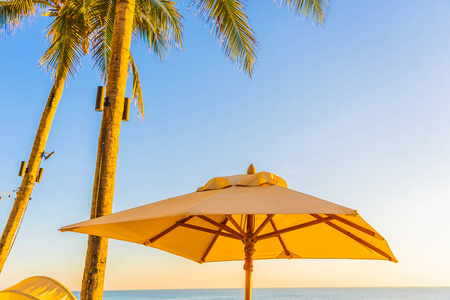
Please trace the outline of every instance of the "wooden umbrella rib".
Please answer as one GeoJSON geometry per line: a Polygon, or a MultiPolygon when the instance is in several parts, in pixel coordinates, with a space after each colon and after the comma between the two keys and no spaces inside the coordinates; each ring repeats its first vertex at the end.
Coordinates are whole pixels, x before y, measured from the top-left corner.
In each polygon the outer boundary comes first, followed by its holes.
{"type": "Polygon", "coordinates": [[[379,234],[378,233],[363,227],[352,222],[334,214],[328,214],[326,215],[338,221],[356,229],[371,236],[376,238],[380,240],[384,240],[384,238],[379,234]]]}
{"type": "MultiPolygon", "coordinates": [[[[219,236],[220,235],[216,234],[213,239],[211,243],[209,245],[201,259],[200,262],[201,263],[205,262],[207,256],[211,250],[217,240],[219,236]]],[[[225,225],[228,221],[228,219],[225,219],[221,224],[225,225]]],[[[223,231],[221,230],[223,229],[219,229],[219,232],[223,231]]]]}
{"type": "MultiPolygon", "coordinates": [[[[337,225],[331,222],[327,221],[325,221],[326,224],[331,227],[349,237],[359,243],[373,250],[379,254],[385,257],[390,261],[395,261],[391,256],[369,243],[344,229],[337,225]]],[[[315,214],[310,214],[314,217],[320,220],[321,219],[325,219],[320,216],[315,214]]]]}
{"type": "Polygon", "coordinates": [[[206,262],[205,261],[207,256],[211,250],[213,246],[217,240],[219,236],[220,235],[216,234],[213,239],[211,243],[209,245],[203,256],[200,261],[200,263],[206,262]]]}
{"type": "Polygon", "coordinates": [[[256,236],[262,231],[269,221],[271,221],[274,216],[274,214],[268,214],[266,218],[263,222],[253,234],[254,238],[256,236]]]}
{"type": "Polygon", "coordinates": [[[188,228],[204,232],[213,234],[217,234],[222,236],[234,239],[241,240],[241,239],[236,237],[233,235],[219,231],[206,228],[198,226],[185,223],[180,223],[179,226],[188,228]]]}
{"type": "Polygon", "coordinates": [[[215,221],[205,216],[201,215],[197,215],[196,217],[197,217],[227,232],[230,234],[235,236],[236,238],[243,239],[244,237],[236,231],[231,228],[228,226],[222,223],[222,224],[215,221]]]}
{"type": "Polygon", "coordinates": [[[329,217],[318,220],[316,220],[297,225],[283,229],[279,230],[256,237],[257,240],[261,240],[274,237],[285,233],[304,228],[319,224],[328,221],[332,220],[333,219],[329,217]]]}
{"type": "MultiPolygon", "coordinates": [[[[279,235],[277,235],[277,237],[286,255],[289,256],[291,255],[290,251],[288,250],[281,236],[279,235]]],[[[276,230],[277,232],[277,227],[274,222],[273,219],[270,219],[270,222],[275,232],[276,230]]]]}
{"type": "Polygon", "coordinates": [[[248,214],[247,217],[247,227],[246,225],[247,231],[247,236],[251,238],[254,232],[255,215],[253,214],[248,214]]]}
{"type": "Polygon", "coordinates": [[[233,215],[226,215],[227,218],[233,225],[242,235],[243,236],[245,237],[243,238],[247,238],[247,235],[241,226],[236,222],[232,216],[233,215]]]}
{"type": "Polygon", "coordinates": [[[149,239],[147,243],[151,243],[150,244],[155,242],[159,239],[172,231],[176,228],[181,224],[184,223],[193,218],[193,216],[189,216],[177,222],[173,225],[165,230],[154,237],[150,239],[149,239]]]}

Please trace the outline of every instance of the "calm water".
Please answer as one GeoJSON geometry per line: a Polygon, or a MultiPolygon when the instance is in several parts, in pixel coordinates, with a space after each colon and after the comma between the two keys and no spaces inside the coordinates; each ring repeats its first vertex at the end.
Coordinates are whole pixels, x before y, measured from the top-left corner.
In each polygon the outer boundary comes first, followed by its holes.
{"type": "MultiPolygon", "coordinates": [[[[399,300],[403,299],[414,300],[418,299],[425,300],[431,299],[436,300],[450,299],[450,288],[302,288],[296,289],[253,289],[253,300],[279,300],[302,299],[324,300],[333,299],[344,300],[351,299],[366,300],[364,299],[375,300],[399,300]]],[[[132,300],[155,299],[201,300],[205,299],[212,300],[244,300],[244,291],[240,289],[209,289],[207,290],[150,290],[128,291],[108,291],[104,292],[103,300],[132,300]]],[[[79,292],[74,292],[75,296],[79,299],[79,292]]]]}

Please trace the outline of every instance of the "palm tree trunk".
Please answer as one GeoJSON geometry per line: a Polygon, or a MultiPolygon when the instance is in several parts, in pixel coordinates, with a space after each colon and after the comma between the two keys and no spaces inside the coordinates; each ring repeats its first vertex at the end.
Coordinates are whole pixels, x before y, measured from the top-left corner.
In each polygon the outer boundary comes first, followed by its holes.
{"type": "MultiPolygon", "coordinates": [[[[123,111],[129,60],[133,20],[135,5],[135,0],[118,0],[116,4],[116,12],[111,49],[111,53],[106,90],[106,97],[109,103],[104,109],[98,144],[96,169],[94,181],[91,211],[91,219],[111,213],[114,193],[115,176],[119,144],[119,137],[123,111]]],[[[80,299],[85,300],[102,299],[105,272],[107,256],[108,239],[95,236],[89,236],[80,299]]]]}
{"type": "Polygon", "coordinates": [[[22,218],[32,192],[46,144],[56,110],[62,95],[66,76],[63,78],[55,81],[44,110],[40,122],[35,138],[33,146],[28,162],[27,170],[23,178],[8,220],[2,235],[0,242],[0,273],[1,273],[11,248],[14,237],[17,233],[18,227],[22,218]]]}

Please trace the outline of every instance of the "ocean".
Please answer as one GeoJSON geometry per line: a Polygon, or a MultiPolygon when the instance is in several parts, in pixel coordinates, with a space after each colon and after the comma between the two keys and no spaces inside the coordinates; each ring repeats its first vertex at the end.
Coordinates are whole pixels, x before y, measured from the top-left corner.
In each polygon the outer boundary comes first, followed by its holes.
{"type": "MultiPolygon", "coordinates": [[[[450,288],[445,287],[437,288],[431,288],[301,288],[253,289],[252,296],[252,300],[281,300],[300,299],[323,300],[391,300],[400,300],[404,299],[413,300],[450,300],[450,288]]],[[[241,289],[190,289],[188,290],[143,290],[111,291],[104,291],[103,300],[134,300],[155,299],[200,300],[244,300],[244,291],[241,289]]],[[[79,292],[74,292],[74,294],[79,300],[79,292]]]]}

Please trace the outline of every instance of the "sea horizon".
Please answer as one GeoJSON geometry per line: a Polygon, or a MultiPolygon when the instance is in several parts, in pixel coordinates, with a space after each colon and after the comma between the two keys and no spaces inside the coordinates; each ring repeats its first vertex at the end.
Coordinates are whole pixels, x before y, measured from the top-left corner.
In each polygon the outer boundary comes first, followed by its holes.
{"type": "MultiPolygon", "coordinates": [[[[322,287],[278,288],[254,288],[252,293],[254,300],[279,300],[302,299],[324,300],[335,299],[341,300],[353,299],[364,300],[362,299],[379,300],[397,300],[401,299],[416,300],[422,299],[431,300],[439,300],[450,299],[450,287],[444,286],[442,287],[322,287]]],[[[219,288],[217,289],[156,289],[134,290],[106,290],[103,295],[103,299],[108,300],[141,300],[145,299],[162,300],[172,299],[183,300],[239,300],[244,299],[244,288],[219,288]]],[[[74,292],[74,294],[79,300],[79,292],[74,292]]]]}
{"type": "MultiPolygon", "coordinates": [[[[341,289],[339,288],[346,289],[356,289],[360,288],[362,289],[367,288],[371,289],[372,288],[387,288],[385,289],[394,288],[449,288],[450,290],[450,285],[448,286],[349,286],[341,287],[337,286],[321,287],[263,287],[265,288],[260,287],[256,287],[252,288],[253,290],[258,289],[341,289]]],[[[149,289],[105,289],[104,292],[123,291],[138,291],[169,290],[238,290],[244,288],[169,288],[171,289],[165,288],[151,288],[149,289]]],[[[73,292],[80,292],[80,290],[72,291],[73,292]]]]}

